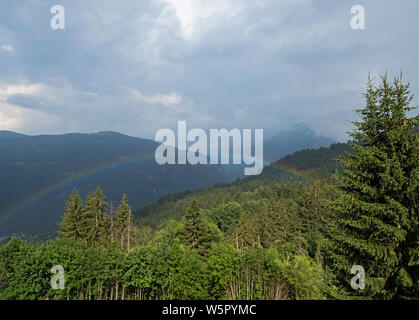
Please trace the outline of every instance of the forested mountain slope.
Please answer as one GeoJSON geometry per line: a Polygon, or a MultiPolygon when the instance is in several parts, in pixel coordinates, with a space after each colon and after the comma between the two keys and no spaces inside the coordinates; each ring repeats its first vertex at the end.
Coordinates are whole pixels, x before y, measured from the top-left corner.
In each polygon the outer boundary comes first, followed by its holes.
{"type": "MultiPolygon", "coordinates": [[[[0,131],[0,181],[4,182],[0,186],[0,236],[15,234],[34,234],[54,231],[63,213],[65,199],[72,189],[76,188],[83,198],[98,185],[102,187],[110,202],[118,202],[123,192],[131,199],[131,205],[137,209],[158,200],[164,195],[212,186],[217,183],[231,182],[237,177],[243,177],[244,167],[240,165],[169,165],[161,166],[156,163],[154,156],[157,145],[154,141],[132,137],[114,132],[104,132],[93,134],[75,134],[30,136],[8,131],[0,131]]],[[[282,132],[265,142],[265,159],[277,155],[272,159],[277,160],[280,156],[302,148],[328,144],[332,140],[322,137],[318,137],[308,128],[301,126],[282,132]]]]}
{"type": "Polygon", "coordinates": [[[83,197],[100,185],[106,193],[109,201],[118,202],[123,192],[127,194],[136,209],[159,199],[163,195],[184,190],[192,190],[213,185],[218,182],[225,182],[226,178],[222,166],[193,166],[161,166],[156,163],[154,156],[157,145],[154,141],[131,137],[113,132],[105,132],[94,134],[79,134],[28,136],[2,131],[0,135],[0,224],[0,235],[15,233],[42,233],[56,230],[57,224],[63,214],[65,200],[73,188],[77,188],[83,197]]]}
{"type": "Polygon", "coordinates": [[[192,199],[197,199],[202,208],[212,208],[229,200],[239,197],[243,197],[242,192],[252,192],[259,187],[263,186],[267,187],[271,185],[283,183],[286,184],[291,184],[295,182],[301,182],[309,184],[313,184],[316,178],[325,178],[328,180],[333,179],[331,175],[342,168],[336,159],[352,149],[348,144],[340,143],[337,144],[332,144],[329,148],[321,147],[317,149],[311,149],[298,151],[285,157],[280,160],[265,167],[261,175],[237,180],[230,184],[218,184],[213,187],[201,189],[194,192],[183,192],[165,196],[158,201],[143,208],[135,213],[136,221],[141,225],[146,225],[156,227],[169,218],[179,219],[186,211],[186,209],[192,199]]]}

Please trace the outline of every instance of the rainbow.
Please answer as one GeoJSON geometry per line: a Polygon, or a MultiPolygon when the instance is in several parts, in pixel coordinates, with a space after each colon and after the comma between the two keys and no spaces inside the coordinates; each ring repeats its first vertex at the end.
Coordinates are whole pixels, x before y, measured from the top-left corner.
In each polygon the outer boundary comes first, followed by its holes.
{"type": "Polygon", "coordinates": [[[6,209],[4,214],[0,215],[0,225],[14,216],[19,214],[22,210],[35,204],[42,199],[56,191],[73,184],[89,176],[118,167],[121,167],[132,162],[150,159],[151,155],[149,154],[114,159],[107,161],[95,166],[87,168],[80,172],[67,178],[63,179],[40,190],[23,199],[22,201],[6,209]]]}
{"type": "MultiPolygon", "coordinates": [[[[59,190],[75,183],[89,176],[128,164],[134,161],[139,161],[151,158],[149,153],[145,155],[142,155],[120,159],[113,159],[109,161],[101,163],[100,165],[88,168],[70,177],[63,179],[40,190],[23,199],[22,201],[7,209],[0,217],[0,224],[17,215],[23,210],[35,204],[42,199],[58,190],[59,190]]],[[[308,174],[292,168],[274,163],[264,162],[265,167],[275,168],[288,173],[293,176],[299,177],[306,181],[314,182],[314,179],[308,175],[308,174]]]]}
{"type": "Polygon", "coordinates": [[[296,176],[301,178],[305,181],[307,182],[314,183],[315,182],[315,178],[310,174],[307,172],[302,170],[298,170],[294,168],[289,166],[281,165],[277,162],[275,163],[270,163],[265,166],[267,166],[271,168],[278,169],[279,169],[288,173],[293,176],[296,176]]]}

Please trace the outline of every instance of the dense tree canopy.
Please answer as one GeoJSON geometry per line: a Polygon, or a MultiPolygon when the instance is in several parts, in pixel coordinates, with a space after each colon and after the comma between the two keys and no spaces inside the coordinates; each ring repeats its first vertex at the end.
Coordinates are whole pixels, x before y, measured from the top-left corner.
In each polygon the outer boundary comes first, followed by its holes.
{"type": "Polygon", "coordinates": [[[331,203],[333,211],[333,224],[330,231],[332,249],[330,259],[340,278],[345,280],[345,275],[352,265],[362,265],[368,275],[366,281],[367,287],[362,294],[377,298],[405,298],[418,296],[419,238],[418,230],[419,198],[419,149],[418,134],[412,132],[418,124],[418,117],[408,118],[408,112],[415,108],[409,107],[411,98],[408,85],[403,84],[400,77],[390,83],[385,75],[379,87],[375,87],[370,80],[365,97],[367,106],[360,110],[361,120],[353,122],[356,129],[350,134],[358,143],[352,145],[354,152],[345,156],[341,160],[346,169],[344,174],[339,177],[341,193],[335,201],[331,203]]]}

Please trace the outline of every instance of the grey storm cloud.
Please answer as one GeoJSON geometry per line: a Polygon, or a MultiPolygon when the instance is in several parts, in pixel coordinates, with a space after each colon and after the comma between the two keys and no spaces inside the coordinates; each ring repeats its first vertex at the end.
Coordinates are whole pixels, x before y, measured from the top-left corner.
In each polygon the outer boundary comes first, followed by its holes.
{"type": "Polygon", "coordinates": [[[90,1],[7,0],[0,2],[0,128],[27,133],[93,132],[109,130],[149,138],[160,128],[175,128],[178,120],[188,120],[188,126],[205,128],[264,128],[267,132],[275,133],[296,123],[304,123],[315,131],[339,140],[346,139],[345,132],[356,117],[354,110],[363,105],[362,94],[369,72],[377,77],[387,71],[391,77],[403,70],[405,79],[411,82],[414,92],[419,85],[418,62],[419,44],[414,40],[419,29],[419,3],[414,0],[400,2],[374,0],[364,1],[254,0],[164,0],[124,1],[94,0],[90,1]],[[366,14],[366,29],[354,31],[350,28],[351,7],[357,4],[364,5],[366,14]],[[65,9],[65,30],[53,30],[50,26],[50,7],[60,3],[65,9]]]}

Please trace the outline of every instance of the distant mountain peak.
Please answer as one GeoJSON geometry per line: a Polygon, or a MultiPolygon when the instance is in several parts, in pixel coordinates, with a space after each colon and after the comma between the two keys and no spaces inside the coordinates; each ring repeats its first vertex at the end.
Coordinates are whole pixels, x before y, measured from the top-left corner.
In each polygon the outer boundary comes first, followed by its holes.
{"type": "Polygon", "coordinates": [[[119,136],[124,135],[122,136],[127,136],[127,135],[114,131],[102,131],[100,132],[94,133],[92,134],[101,135],[117,135],[119,136]]]}
{"type": "Polygon", "coordinates": [[[5,130],[0,130],[0,139],[11,138],[27,137],[26,136],[26,135],[11,131],[5,130]]]}
{"type": "Polygon", "coordinates": [[[287,129],[280,132],[273,137],[265,141],[265,160],[271,162],[276,161],[285,156],[300,150],[311,149],[315,149],[321,147],[329,147],[331,144],[336,142],[335,140],[315,133],[316,132],[303,123],[298,123],[287,129]]]}

